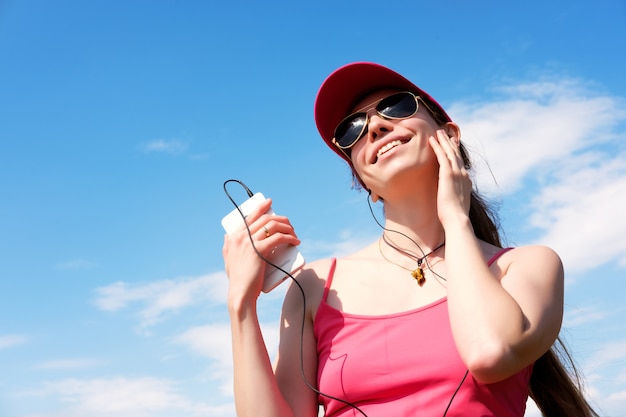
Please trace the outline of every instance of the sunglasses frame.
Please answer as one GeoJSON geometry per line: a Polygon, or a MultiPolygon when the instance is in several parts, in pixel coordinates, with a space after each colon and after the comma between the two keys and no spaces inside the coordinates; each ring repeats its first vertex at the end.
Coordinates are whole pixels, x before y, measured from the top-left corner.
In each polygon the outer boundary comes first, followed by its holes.
{"type": "Polygon", "coordinates": [[[369,118],[368,111],[372,108],[376,109],[376,113],[381,117],[387,120],[399,120],[411,118],[419,111],[420,103],[421,102],[435,119],[437,119],[436,114],[420,96],[410,91],[400,91],[384,97],[369,105],[364,107],[358,111],[350,114],[341,120],[338,124],[335,133],[339,126],[347,120],[353,118],[358,115],[363,114],[366,119],[361,131],[354,141],[352,141],[349,145],[345,146],[340,145],[338,141],[333,137],[332,142],[346,157],[351,158],[350,154],[345,151],[352,148],[363,136],[367,129],[369,122],[369,118]],[[409,115],[402,117],[390,117],[380,112],[377,108],[381,102],[391,97],[398,95],[407,95],[405,94],[411,95],[414,99],[416,103],[416,110],[409,115]]]}

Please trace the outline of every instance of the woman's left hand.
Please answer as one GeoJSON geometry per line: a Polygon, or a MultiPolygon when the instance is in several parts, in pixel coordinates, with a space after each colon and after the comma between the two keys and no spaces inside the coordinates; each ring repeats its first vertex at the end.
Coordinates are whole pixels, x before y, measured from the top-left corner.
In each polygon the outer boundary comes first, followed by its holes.
{"type": "Polygon", "coordinates": [[[463,218],[467,218],[470,206],[470,196],[472,188],[472,183],[468,171],[466,170],[460,149],[460,139],[456,137],[450,137],[443,128],[436,131],[436,137],[430,137],[429,141],[431,146],[435,153],[439,163],[439,177],[437,203],[439,219],[444,227],[448,224],[456,219],[463,218]]]}

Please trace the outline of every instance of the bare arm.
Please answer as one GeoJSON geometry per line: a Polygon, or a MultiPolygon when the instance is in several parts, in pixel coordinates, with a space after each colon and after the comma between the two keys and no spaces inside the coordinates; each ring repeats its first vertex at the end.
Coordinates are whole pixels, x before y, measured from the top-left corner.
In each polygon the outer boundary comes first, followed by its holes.
{"type": "Polygon", "coordinates": [[[502,272],[501,278],[487,267],[477,244],[472,245],[469,236],[464,239],[462,230],[456,230],[450,240],[451,246],[446,249],[449,311],[453,335],[462,358],[474,376],[482,382],[496,382],[514,374],[537,359],[550,348],[558,335],[563,313],[563,272],[560,260],[554,252],[544,247],[524,247],[505,254],[502,260],[505,270],[501,271],[496,267],[498,273],[502,272]]]}
{"type": "Polygon", "coordinates": [[[460,355],[476,379],[486,383],[500,381],[527,366],[549,349],[558,335],[563,313],[563,271],[560,259],[552,250],[544,247],[529,247],[516,249],[506,254],[492,268],[486,267],[483,247],[474,234],[468,215],[471,183],[458,152],[458,142],[439,132],[437,140],[430,140],[440,163],[438,206],[439,216],[445,231],[446,239],[446,261],[448,302],[452,332],[460,355]]]}
{"type": "Polygon", "coordinates": [[[281,416],[290,417],[295,415],[290,408],[288,404],[282,396],[272,370],[266,347],[263,341],[256,311],[256,305],[236,307],[232,304],[229,308],[231,316],[231,323],[233,354],[235,403],[238,416],[281,416]]]}
{"type": "MultiPolygon", "coordinates": [[[[234,372],[234,390],[237,415],[241,417],[250,416],[286,417],[301,416],[306,417],[316,415],[317,410],[314,406],[308,414],[293,406],[305,402],[295,398],[286,399],[273,370],[265,344],[263,340],[257,313],[257,299],[260,294],[265,266],[252,247],[247,231],[243,228],[238,232],[226,237],[223,250],[226,270],[229,277],[228,304],[231,326],[234,372]]],[[[268,200],[247,216],[247,221],[256,247],[263,255],[267,255],[278,244],[286,243],[296,245],[300,243],[286,217],[262,214],[270,207],[271,202],[268,200]],[[268,238],[263,227],[270,231],[268,238]]],[[[290,311],[286,309],[284,314],[283,323],[287,319],[292,320],[290,311]]],[[[281,345],[291,342],[281,340],[281,345]]],[[[294,368],[295,373],[300,368],[294,368]]]]}
{"type": "Polygon", "coordinates": [[[320,289],[314,287],[321,282],[310,265],[300,273],[297,278],[306,297],[304,301],[303,294],[295,283],[291,284],[286,296],[283,308],[280,331],[280,342],[275,365],[275,374],[281,391],[297,417],[312,417],[318,415],[318,406],[317,395],[312,388],[317,389],[317,346],[313,331],[312,307],[319,301],[317,297],[310,296],[320,289]]]}

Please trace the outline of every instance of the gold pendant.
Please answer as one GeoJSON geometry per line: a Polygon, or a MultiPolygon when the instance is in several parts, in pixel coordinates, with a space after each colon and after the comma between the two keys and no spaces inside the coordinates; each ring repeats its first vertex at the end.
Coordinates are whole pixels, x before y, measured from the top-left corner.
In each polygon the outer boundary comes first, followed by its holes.
{"type": "Polygon", "coordinates": [[[422,270],[421,267],[419,267],[417,268],[411,272],[412,277],[416,280],[419,285],[422,286],[424,283],[426,279],[425,278],[422,270]]]}

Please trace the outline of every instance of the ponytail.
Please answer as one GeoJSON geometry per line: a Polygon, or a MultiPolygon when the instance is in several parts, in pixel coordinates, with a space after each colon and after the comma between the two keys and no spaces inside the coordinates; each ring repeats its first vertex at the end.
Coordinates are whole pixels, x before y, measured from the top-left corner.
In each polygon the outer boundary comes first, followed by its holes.
{"type": "MultiPolygon", "coordinates": [[[[529,385],[529,395],[534,401],[544,417],[600,417],[584,397],[580,375],[570,354],[561,339],[557,339],[553,346],[534,363],[529,385]]],[[[493,212],[485,201],[476,193],[472,191],[469,215],[476,237],[501,248],[500,227],[493,212]]]]}
{"type": "Polygon", "coordinates": [[[563,416],[574,417],[600,417],[584,397],[582,393],[583,389],[580,375],[574,365],[573,360],[560,338],[555,343],[552,348],[537,360],[534,365],[530,381],[530,396],[536,404],[544,417],[559,417],[563,416]],[[570,368],[567,373],[564,363],[570,368]]]}

